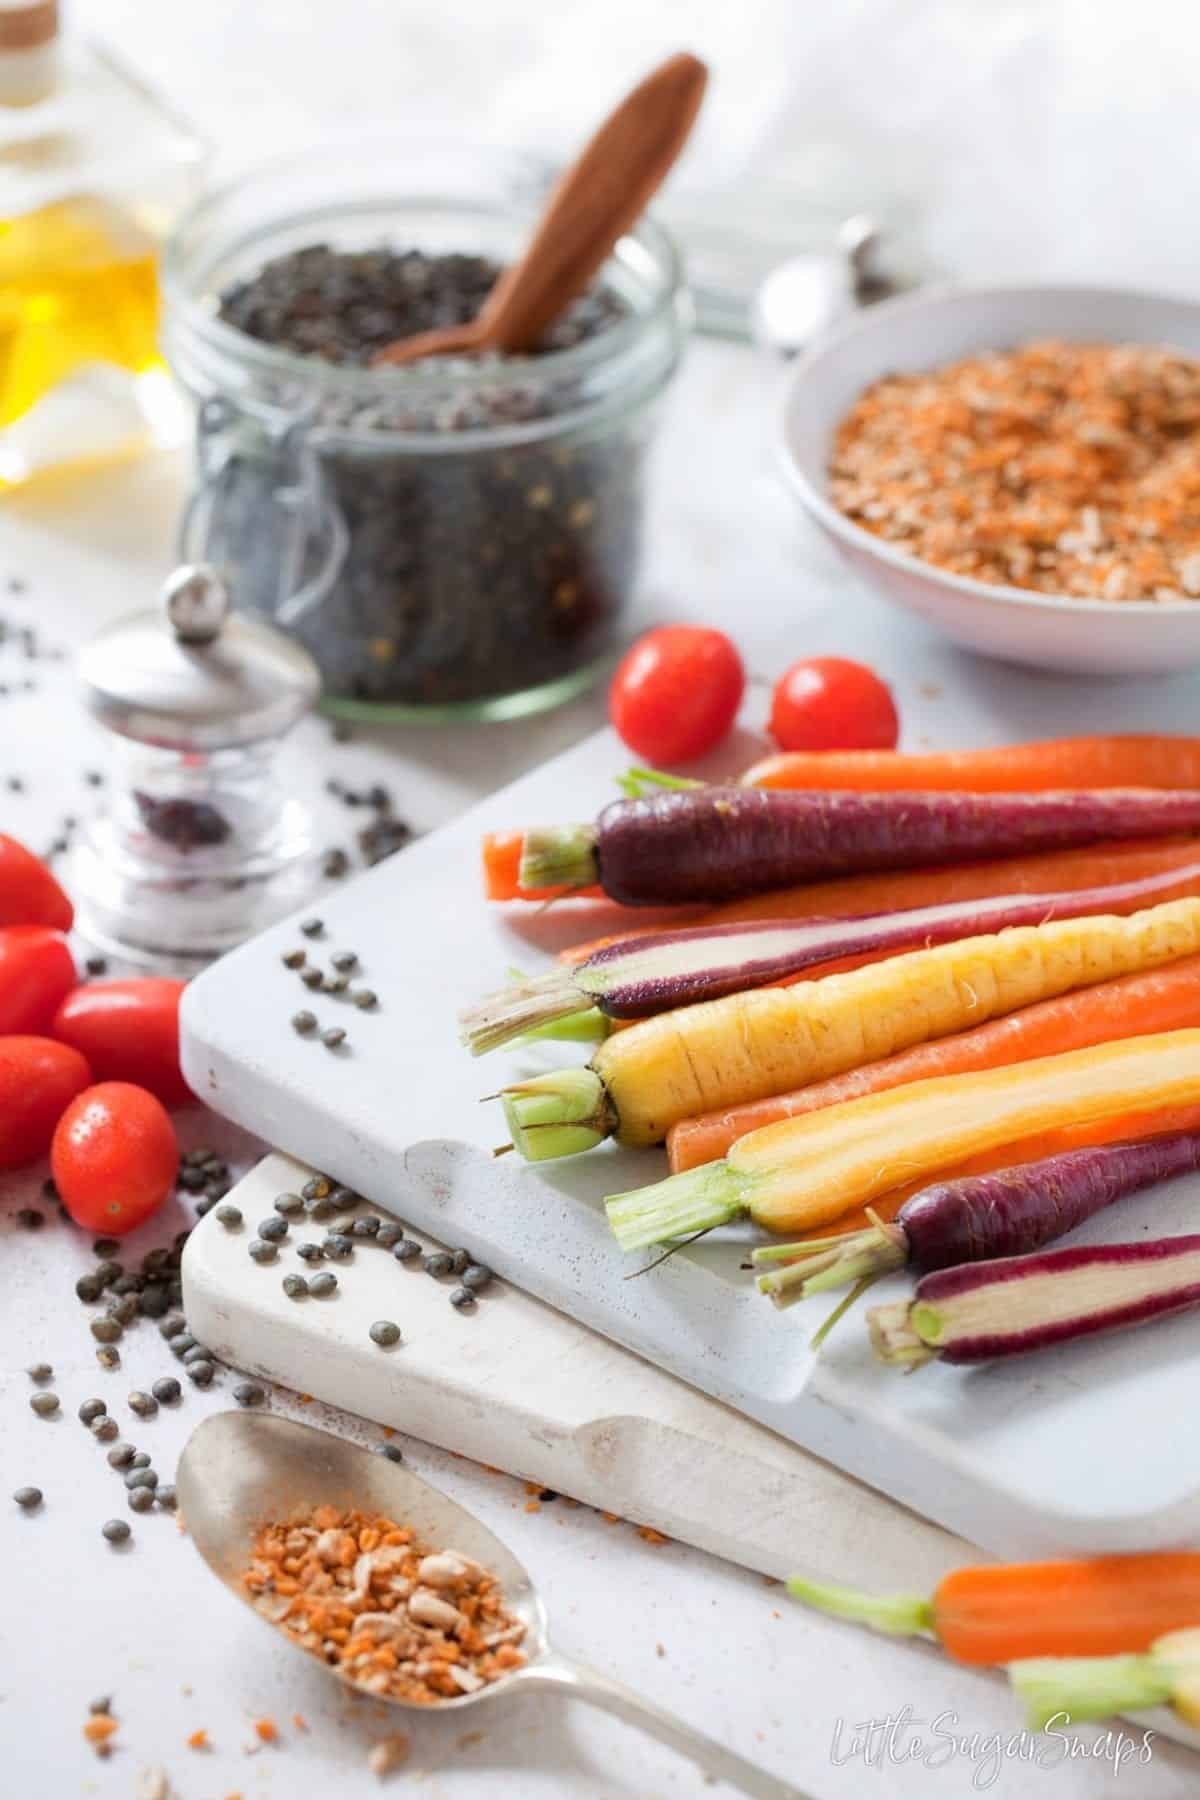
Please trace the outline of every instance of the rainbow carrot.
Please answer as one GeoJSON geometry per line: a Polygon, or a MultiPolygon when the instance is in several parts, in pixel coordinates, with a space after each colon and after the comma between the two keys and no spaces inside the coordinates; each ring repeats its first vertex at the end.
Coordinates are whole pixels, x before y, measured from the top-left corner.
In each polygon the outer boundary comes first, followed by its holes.
{"type": "Polygon", "coordinates": [[[740,779],[748,786],[804,789],[1004,792],[1121,787],[1200,788],[1200,738],[1163,735],[1110,735],[1048,740],[972,750],[911,754],[883,751],[786,752],[771,755],[754,764],[740,779]]]}
{"type": "Polygon", "coordinates": [[[1087,1048],[1092,1045],[1200,1025],[1200,955],[1165,968],[1128,976],[1029,1006],[1006,1017],[931,1043],[923,1044],[818,1083],[733,1108],[706,1113],[673,1126],[666,1139],[672,1172],[680,1172],[721,1158],[740,1137],[778,1121],[930,1078],[1007,1066],[1038,1057],[1087,1048]]]}

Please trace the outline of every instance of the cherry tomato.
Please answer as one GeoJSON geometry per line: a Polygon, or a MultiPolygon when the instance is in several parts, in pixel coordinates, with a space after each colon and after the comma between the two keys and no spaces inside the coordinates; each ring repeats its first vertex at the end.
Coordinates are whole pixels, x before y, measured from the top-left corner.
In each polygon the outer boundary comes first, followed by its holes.
{"type": "Polygon", "coordinates": [[[78,975],[64,934],[42,926],[16,925],[0,928],[0,1036],[14,1034],[45,1034],[63,997],[76,985],[78,975]]]}
{"type": "Polygon", "coordinates": [[[193,1098],[181,1074],[179,1055],[179,1005],[185,982],[168,978],[148,978],[90,982],[69,993],[57,1010],[50,1028],[52,1036],[83,1053],[99,1081],[125,1081],[146,1088],[168,1107],[186,1104],[193,1098]]]}
{"type": "Polygon", "coordinates": [[[23,924],[48,926],[65,932],[71,929],[74,914],[71,902],[47,866],[17,840],[0,833],[0,926],[23,924]]]}
{"type": "Polygon", "coordinates": [[[0,1169],[16,1168],[39,1158],[48,1150],[59,1118],[72,1100],[92,1083],[92,1073],[85,1058],[70,1046],[39,1036],[17,1035],[0,1038],[0,1169]]]}
{"type": "Polygon", "coordinates": [[[796,662],[783,675],[774,689],[769,731],[783,750],[792,751],[895,749],[899,734],[899,720],[890,690],[871,669],[854,661],[833,657],[819,657],[796,662]]]}
{"type": "Polygon", "coordinates": [[[66,1109],[55,1128],[51,1148],[51,1170],[61,1198],[72,1218],[83,1227],[114,1235],[126,1234],[158,1210],[175,1186],[180,1153],[172,1124],[160,1101],[145,1089],[123,1082],[107,1082],[87,1088],[66,1109]]]}
{"type": "Polygon", "coordinates": [[[730,638],[716,629],[688,626],[666,626],[650,631],[635,643],[619,665],[610,690],[609,707],[612,724],[628,747],[648,762],[664,765],[690,761],[715,747],[732,728],[746,682],[741,659],[730,638]]]}

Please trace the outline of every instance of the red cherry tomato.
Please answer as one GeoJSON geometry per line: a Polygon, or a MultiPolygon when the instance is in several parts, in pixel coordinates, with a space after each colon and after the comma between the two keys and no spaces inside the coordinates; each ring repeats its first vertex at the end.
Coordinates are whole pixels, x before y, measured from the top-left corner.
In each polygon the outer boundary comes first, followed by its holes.
{"type": "Polygon", "coordinates": [[[64,934],[42,926],[16,925],[0,928],[0,1036],[14,1034],[48,1035],[48,1028],[62,999],[76,984],[77,972],[64,934]]]}
{"type": "Polygon", "coordinates": [[[145,1090],[128,1083],[108,1082],[87,1088],[67,1108],[57,1124],[51,1147],[51,1171],[63,1202],[76,1224],[112,1235],[124,1235],[157,1211],[175,1186],[180,1153],[172,1124],[160,1101],[145,1090]]]}
{"type": "Polygon", "coordinates": [[[670,626],[652,630],[635,643],[619,665],[610,690],[609,706],[612,723],[627,746],[646,761],[663,766],[693,760],[715,747],[731,729],[746,685],[741,659],[731,640],[716,629],[688,626],[670,626]]]}
{"type": "Polygon", "coordinates": [[[899,720],[890,690],[871,669],[854,661],[833,657],[819,657],[796,662],[783,675],[774,689],[769,731],[784,751],[895,749],[899,735],[899,720]]]}
{"type": "Polygon", "coordinates": [[[0,834],[0,926],[22,924],[41,925],[68,932],[73,924],[73,907],[67,896],[47,866],[16,839],[0,834]]]}
{"type": "Polygon", "coordinates": [[[83,1053],[99,1081],[127,1081],[147,1089],[168,1107],[185,1104],[193,1098],[181,1074],[179,1054],[179,1005],[185,982],[168,978],[149,978],[90,982],[69,993],[57,1010],[50,1028],[52,1036],[83,1053]]]}
{"type": "Polygon", "coordinates": [[[73,1099],[92,1083],[92,1074],[84,1057],[70,1046],[37,1036],[17,1035],[0,1038],[0,1169],[12,1169],[36,1160],[48,1150],[59,1118],[73,1099]]]}

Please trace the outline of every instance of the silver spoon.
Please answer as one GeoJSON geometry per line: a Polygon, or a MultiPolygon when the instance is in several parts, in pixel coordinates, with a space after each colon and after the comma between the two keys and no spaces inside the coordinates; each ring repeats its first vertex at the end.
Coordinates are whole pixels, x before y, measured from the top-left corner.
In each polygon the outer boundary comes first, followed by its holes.
{"type": "Polygon", "coordinates": [[[802,351],[829,326],[858,308],[897,292],[903,284],[880,266],[881,230],[869,216],[858,213],[844,220],[830,249],[792,256],[769,271],[758,287],[751,306],[752,336],[761,347],[788,358],[802,351]]]}
{"type": "MultiPolygon", "coordinates": [[[[402,1466],[327,1433],[282,1418],[225,1412],[209,1417],[193,1432],[178,1466],[176,1484],[180,1511],[191,1539],[214,1572],[253,1611],[252,1599],[241,1582],[257,1529],[265,1519],[279,1519],[318,1504],[373,1509],[406,1524],[435,1547],[459,1550],[498,1576],[507,1606],[525,1624],[525,1665],[479,1691],[442,1702],[435,1710],[459,1709],[518,1689],[552,1688],[589,1702],[642,1729],[696,1763],[706,1774],[760,1800],[806,1800],[802,1794],[605,1675],[572,1661],[550,1646],[544,1609],[527,1573],[501,1540],[469,1512],[402,1466]]],[[[355,1685],[339,1672],[294,1644],[294,1649],[349,1686],[355,1685]]],[[[392,1699],[389,1704],[428,1714],[431,1709],[392,1699]]]]}

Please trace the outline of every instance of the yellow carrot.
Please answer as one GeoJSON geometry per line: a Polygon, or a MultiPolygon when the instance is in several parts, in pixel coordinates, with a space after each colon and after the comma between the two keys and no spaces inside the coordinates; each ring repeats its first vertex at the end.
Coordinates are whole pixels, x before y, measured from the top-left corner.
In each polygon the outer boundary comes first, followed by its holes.
{"type": "Polygon", "coordinates": [[[771,1125],[742,1138],[724,1159],[608,1200],[608,1219],[623,1249],[633,1249],[704,1229],[747,1213],[763,1228],[783,1233],[812,1228],[909,1181],[924,1181],[968,1158],[1064,1124],[1103,1120],[1139,1109],[1176,1105],[1200,1099],[1200,1028],[1122,1041],[988,1071],[926,1080],[771,1125]]]}
{"type": "Polygon", "coordinates": [[[1200,950],[1200,899],[1188,897],[1126,916],[1092,916],[1014,929],[926,949],[794,987],[753,990],[656,1016],[613,1036],[598,1049],[590,1068],[561,1071],[513,1086],[506,1093],[506,1112],[517,1150],[536,1161],[589,1148],[610,1133],[631,1146],[658,1143],[679,1120],[789,1091],[1072,990],[1174,961],[1200,950]]]}

